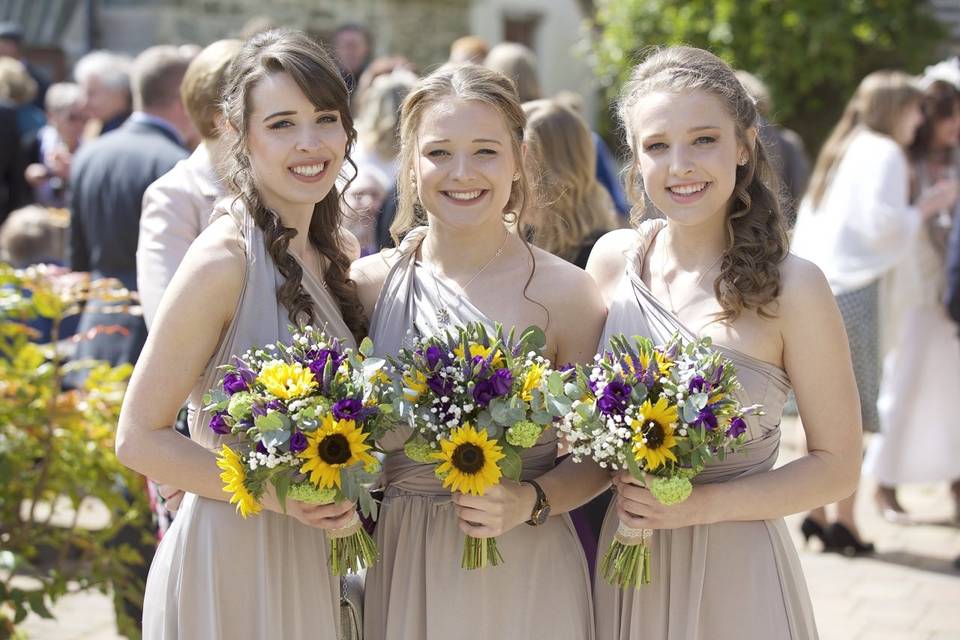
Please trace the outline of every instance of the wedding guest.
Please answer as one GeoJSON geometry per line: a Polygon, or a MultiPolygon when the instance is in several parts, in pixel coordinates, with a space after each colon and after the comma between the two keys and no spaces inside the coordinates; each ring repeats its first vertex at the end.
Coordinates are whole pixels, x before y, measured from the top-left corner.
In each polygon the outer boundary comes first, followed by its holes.
{"type": "Polygon", "coordinates": [[[15,22],[1,22],[0,27],[0,57],[9,57],[20,61],[25,67],[27,72],[36,84],[37,88],[36,94],[33,100],[33,106],[41,110],[45,108],[46,92],[50,86],[51,82],[47,73],[36,66],[26,59],[23,49],[23,31],[21,25],[15,22]]]}
{"type": "Polygon", "coordinates": [[[352,92],[365,69],[369,65],[373,55],[373,38],[367,27],[358,23],[346,23],[337,27],[332,36],[333,54],[341,70],[341,74],[349,89],[352,92]]]}
{"type": "Polygon", "coordinates": [[[18,137],[11,142],[22,145],[22,141],[36,135],[37,131],[47,122],[43,109],[33,102],[38,94],[38,86],[35,80],[30,76],[26,67],[22,62],[14,58],[0,56],[0,99],[15,105],[17,117],[18,137]]]}
{"type": "Polygon", "coordinates": [[[187,492],[173,524],[160,544],[147,581],[143,623],[145,639],[274,637],[295,640],[339,637],[339,586],[328,565],[324,529],[341,528],[355,517],[354,505],[348,502],[317,506],[288,499],[283,509],[271,487],[263,494],[263,513],[242,519],[223,490],[215,453],[222,441],[202,409],[202,398],[232,354],[240,354],[255,346],[290,339],[288,323],[312,322],[349,347],[364,330],[355,291],[347,276],[350,261],[339,230],[341,213],[336,181],[355,138],[347,90],[331,58],[303,32],[279,30],[258,34],[243,44],[231,67],[224,97],[224,113],[231,141],[230,197],[217,206],[217,216],[190,247],[160,303],[142,357],[132,375],[118,423],[117,455],[124,464],[164,484],[177,486],[187,492]],[[189,396],[190,440],[175,433],[170,423],[189,396]]]}
{"type": "Polygon", "coordinates": [[[35,264],[62,264],[64,256],[63,238],[59,227],[48,209],[41,206],[31,205],[12,212],[0,228],[0,259],[15,268],[22,269],[35,264]]]}
{"type": "Polygon", "coordinates": [[[448,62],[452,64],[461,64],[465,63],[478,64],[483,64],[484,60],[489,52],[489,46],[486,40],[478,36],[469,35],[458,38],[451,44],[448,62]]]}
{"type": "Polygon", "coordinates": [[[345,208],[343,214],[345,228],[355,236],[360,244],[360,256],[368,255],[378,250],[376,234],[377,221],[387,199],[393,189],[393,181],[373,165],[358,165],[356,177],[349,183],[344,193],[345,208]]]}
{"type": "MultiPolygon", "coordinates": [[[[792,250],[822,268],[843,316],[857,382],[864,431],[877,432],[879,425],[877,406],[880,370],[880,283],[883,277],[909,257],[909,252],[925,223],[941,209],[950,206],[956,198],[956,184],[944,182],[927,191],[911,206],[909,199],[909,166],[905,150],[911,143],[922,118],[920,110],[921,95],[912,78],[901,72],[877,71],[864,78],[823,147],[814,168],[808,192],[801,204],[793,237],[792,250]]],[[[829,525],[824,509],[813,510],[801,525],[805,538],[819,537],[826,547],[852,554],[873,552],[873,544],[863,542],[854,518],[855,493],[836,505],[836,520],[829,525]]],[[[896,512],[896,504],[883,507],[896,512]]]]}
{"type": "Polygon", "coordinates": [[[372,166],[388,177],[391,183],[396,180],[399,150],[399,110],[403,100],[417,81],[417,77],[413,72],[403,69],[397,69],[390,73],[376,77],[359,98],[356,109],[357,117],[358,140],[356,150],[352,157],[357,166],[368,165],[372,166]]]}
{"type": "MultiPolygon", "coordinates": [[[[511,80],[476,64],[445,67],[422,80],[405,99],[401,113],[401,152],[398,213],[392,229],[398,248],[360,259],[352,269],[377,351],[383,355],[396,353],[409,337],[428,336],[471,321],[483,322],[491,331],[496,321],[507,328],[537,325],[546,331],[545,356],[554,362],[586,362],[592,358],[603,319],[602,303],[590,278],[573,265],[529,244],[509,229],[524,225],[531,198],[530,179],[522,159],[524,115],[511,80]]],[[[508,635],[512,637],[590,640],[593,636],[588,567],[567,512],[591,498],[608,483],[608,475],[596,466],[556,463],[557,441],[555,429],[548,429],[534,447],[523,450],[523,481],[503,480],[480,496],[451,495],[434,473],[434,465],[412,462],[402,451],[411,429],[402,425],[383,438],[385,495],[375,534],[383,558],[366,573],[364,636],[369,640],[434,637],[473,640],[508,635]],[[481,538],[494,537],[507,562],[495,568],[467,572],[460,567],[463,534],[481,538]]]]}
{"type": "MultiPolygon", "coordinates": [[[[653,53],[632,70],[617,107],[633,157],[627,184],[633,193],[635,230],[617,230],[598,241],[586,268],[599,284],[609,308],[601,348],[616,334],[645,336],[664,344],[676,333],[685,338],[710,337],[717,350],[735,364],[743,404],[762,403],[764,414],[747,416],[742,447],[734,454],[712,462],[693,479],[694,490],[685,501],[666,507],[626,470],[613,476],[617,495],[604,524],[599,548],[607,549],[621,522],[630,529],[651,530],[650,585],[621,591],[598,575],[595,580],[597,640],[708,637],[712,640],[777,639],[805,640],[817,637],[813,611],[798,557],[782,517],[848,496],[859,481],[859,420],[855,400],[856,390],[841,319],[825,279],[815,266],[788,254],[787,238],[775,188],[775,177],[757,133],[758,118],[755,106],[726,63],[705,50],[673,46],[653,53]],[[794,389],[811,453],[774,470],[780,443],[780,420],[791,384],[794,389]],[[642,213],[655,211],[663,217],[641,222],[642,213]]],[[[647,447],[664,443],[664,427],[654,422],[645,432],[647,447]]]]}
{"type": "MultiPolygon", "coordinates": [[[[956,517],[960,518],[960,424],[950,418],[953,397],[960,386],[960,345],[955,324],[948,316],[942,302],[945,285],[947,236],[957,217],[956,202],[933,215],[905,249],[903,259],[885,276],[881,316],[890,344],[885,356],[878,403],[881,432],[869,445],[863,470],[877,478],[877,500],[886,516],[895,521],[906,521],[908,516],[896,497],[896,486],[907,483],[950,482],[956,517]]],[[[960,177],[960,93],[953,84],[936,80],[925,90],[921,105],[924,119],[909,150],[913,178],[914,201],[942,181],[960,177]]]]}
{"type": "Polygon", "coordinates": [[[79,146],[88,118],[83,108],[84,102],[83,90],[75,83],[56,83],[49,88],[46,98],[46,116],[48,124],[41,128],[36,135],[26,141],[24,147],[28,164],[25,171],[25,179],[33,190],[34,201],[45,206],[66,207],[66,196],[72,159],[79,146]]]}
{"type": "Polygon", "coordinates": [[[489,69],[499,72],[511,79],[516,85],[521,103],[542,98],[543,94],[537,70],[537,61],[535,53],[530,49],[522,44],[511,42],[502,42],[493,46],[483,61],[483,65],[489,69]]]}
{"type": "Polygon", "coordinates": [[[132,110],[132,102],[130,77],[133,61],[127,56],[107,51],[99,50],[85,55],[76,63],[73,74],[76,81],[85,91],[85,108],[89,116],[100,123],[100,128],[93,134],[101,135],[119,128],[129,116],[132,110]]]}

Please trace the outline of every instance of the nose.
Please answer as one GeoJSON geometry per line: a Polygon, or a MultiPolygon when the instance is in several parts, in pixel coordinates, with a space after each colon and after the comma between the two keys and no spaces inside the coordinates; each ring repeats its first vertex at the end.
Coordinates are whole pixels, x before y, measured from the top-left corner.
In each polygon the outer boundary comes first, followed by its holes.
{"type": "Polygon", "coordinates": [[[693,172],[694,166],[688,150],[682,145],[675,145],[671,148],[670,165],[670,170],[673,175],[682,176],[693,172]]]}
{"type": "Polygon", "coordinates": [[[453,160],[453,165],[451,171],[451,178],[458,180],[463,180],[467,179],[471,176],[470,159],[466,154],[456,154],[453,160]]]}
{"type": "Polygon", "coordinates": [[[319,149],[322,145],[319,127],[311,125],[307,125],[301,127],[297,140],[297,151],[313,152],[319,149]]]}

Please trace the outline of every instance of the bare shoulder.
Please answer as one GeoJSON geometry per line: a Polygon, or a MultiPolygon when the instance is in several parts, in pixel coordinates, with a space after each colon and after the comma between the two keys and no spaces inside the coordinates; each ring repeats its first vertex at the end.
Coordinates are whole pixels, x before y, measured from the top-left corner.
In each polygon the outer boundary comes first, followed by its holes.
{"type": "Polygon", "coordinates": [[[365,315],[369,320],[384,283],[390,270],[400,257],[400,252],[396,249],[384,249],[379,252],[357,259],[352,263],[350,271],[350,278],[356,283],[358,295],[364,310],[365,315]]]}
{"type": "Polygon", "coordinates": [[[607,233],[598,240],[591,251],[586,267],[586,271],[599,286],[606,296],[623,275],[628,252],[634,247],[638,239],[638,233],[632,229],[619,229],[607,233]]]}
{"type": "Polygon", "coordinates": [[[214,220],[197,238],[191,245],[171,284],[175,287],[179,282],[188,281],[192,293],[209,292],[219,294],[217,299],[222,300],[226,297],[237,298],[243,283],[246,266],[246,258],[243,238],[235,222],[228,216],[224,215],[214,220]]]}
{"type": "Polygon", "coordinates": [[[799,312],[812,305],[835,304],[833,295],[826,279],[820,268],[810,261],[789,253],[780,268],[781,282],[781,290],[779,298],[780,306],[786,315],[799,312]]]}

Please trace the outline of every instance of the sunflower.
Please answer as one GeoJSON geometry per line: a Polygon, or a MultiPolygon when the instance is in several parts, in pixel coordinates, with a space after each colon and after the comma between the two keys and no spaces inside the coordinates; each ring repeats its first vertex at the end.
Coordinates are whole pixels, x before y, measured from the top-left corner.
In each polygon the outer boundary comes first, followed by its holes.
{"type": "Polygon", "coordinates": [[[318,385],[311,370],[300,363],[291,364],[276,360],[265,364],[257,378],[257,382],[263,385],[269,394],[284,400],[289,400],[307,395],[318,385]]]}
{"type": "Polygon", "coordinates": [[[354,420],[335,419],[331,414],[326,414],[317,430],[307,435],[308,447],[297,455],[306,462],[299,468],[301,473],[310,473],[309,482],[323,489],[341,486],[341,470],[358,462],[373,466],[377,460],[367,452],[371,447],[365,442],[367,435],[356,424],[354,420]]]}
{"type": "MultiPolygon", "coordinates": [[[[468,346],[471,359],[478,357],[488,358],[494,347],[486,347],[477,343],[470,343],[468,346]]],[[[498,349],[491,360],[491,364],[496,367],[503,366],[503,355],[498,349]]],[[[464,351],[462,346],[454,347],[454,354],[459,358],[464,359],[464,351]]]]}
{"type": "Polygon", "coordinates": [[[544,367],[539,364],[533,364],[524,376],[520,396],[523,401],[532,401],[532,391],[539,387],[542,381],[544,372],[544,367]]]}
{"type": "Polygon", "coordinates": [[[426,377],[420,370],[404,373],[402,377],[404,385],[404,398],[411,402],[417,401],[422,393],[427,390],[426,377]]]}
{"type": "Polygon", "coordinates": [[[217,466],[224,471],[219,475],[224,485],[223,490],[231,495],[229,503],[237,505],[237,509],[243,518],[259,513],[262,507],[257,500],[249,491],[244,484],[246,477],[245,467],[237,454],[227,446],[223,444],[217,459],[217,466]]]}
{"type": "Polygon", "coordinates": [[[654,405],[647,399],[640,408],[643,417],[642,421],[634,420],[632,426],[634,432],[633,439],[634,443],[633,452],[637,462],[643,462],[646,470],[653,471],[664,465],[668,459],[676,462],[677,458],[671,449],[678,443],[674,435],[674,425],[678,419],[677,407],[669,403],[665,398],[660,397],[654,405]]]}
{"type": "Polygon", "coordinates": [[[443,461],[436,469],[437,476],[442,478],[444,487],[450,487],[454,491],[476,495],[483,495],[487,487],[499,484],[501,471],[497,463],[505,454],[495,440],[488,439],[486,430],[477,430],[468,423],[464,423],[461,427],[453,429],[449,437],[439,440],[442,451],[432,454],[433,459],[443,461]]]}

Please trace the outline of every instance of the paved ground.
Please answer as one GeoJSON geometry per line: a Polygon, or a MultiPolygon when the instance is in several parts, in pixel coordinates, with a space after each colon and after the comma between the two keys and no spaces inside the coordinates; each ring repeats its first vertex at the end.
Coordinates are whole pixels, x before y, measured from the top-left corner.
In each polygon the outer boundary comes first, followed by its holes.
{"type": "MultiPolygon", "coordinates": [[[[874,558],[849,559],[836,554],[824,554],[813,548],[805,549],[798,533],[796,539],[813,601],[822,640],[960,640],[960,573],[952,568],[952,559],[960,555],[960,528],[945,523],[952,514],[947,486],[915,486],[904,489],[900,498],[906,508],[930,521],[944,524],[901,526],[888,524],[879,518],[872,506],[873,483],[865,477],[861,490],[863,498],[858,505],[861,526],[866,535],[876,543],[878,552],[874,558]]],[[[111,603],[107,597],[100,594],[80,594],[63,599],[54,610],[58,618],[55,622],[31,618],[24,627],[30,637],[43,640],[116,640],[111,603]]],[[[786,460],[799,455],[801,439],[798,423],[791,419],[786,425],[781,459],[786,460]]],[[[787,519],[796,534],[800,517],[787,519]]]]}

